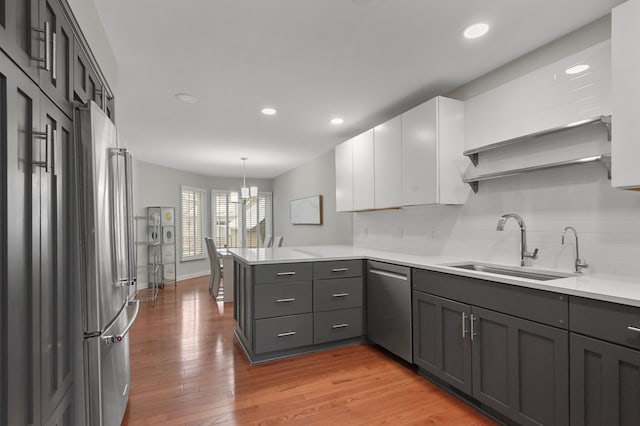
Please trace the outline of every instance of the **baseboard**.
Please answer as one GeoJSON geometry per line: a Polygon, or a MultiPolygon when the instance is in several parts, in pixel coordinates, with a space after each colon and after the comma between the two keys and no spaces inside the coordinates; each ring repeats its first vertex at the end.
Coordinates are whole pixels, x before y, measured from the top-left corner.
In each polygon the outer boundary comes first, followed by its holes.
{"type": "MultiPolygon", "coordinates": [[[[181,275],[178,276],[177,279],[178,282],[184,280],[200,277],[210,275],[210,271],[207,270],[189,274],[181,275]]],[[[148,282],[142,282],[138,281],[137,286],[137,290],[141,290],[144,289],[149,288],[149,286],[148,282]]]]}

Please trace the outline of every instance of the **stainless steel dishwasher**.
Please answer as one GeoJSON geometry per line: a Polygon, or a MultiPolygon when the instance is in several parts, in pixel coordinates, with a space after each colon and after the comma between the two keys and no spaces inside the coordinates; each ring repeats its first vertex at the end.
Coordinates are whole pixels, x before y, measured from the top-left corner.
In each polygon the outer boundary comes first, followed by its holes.
{"type": "Polygon", "coordinates": [[[410,268],[374,261],[367,261],[367,329],[368,339],[407,361],[412,363],[412,352],[411,273],[410,268]]]}

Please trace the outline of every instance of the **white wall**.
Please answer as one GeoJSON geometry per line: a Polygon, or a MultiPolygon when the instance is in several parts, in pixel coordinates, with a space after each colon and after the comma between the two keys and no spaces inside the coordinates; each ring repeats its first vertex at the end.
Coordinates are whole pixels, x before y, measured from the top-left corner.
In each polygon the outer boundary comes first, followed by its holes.
{"type": "MultiPolygon", "coordinates": [[[[495,231],[498,218],[505,213],[519,213],[526,221],[529,249],[540,248],[540,258],[534,262],[536,266],[572,271],[575,256],[573,235],[569,237],[565,246],[561,245],[561,233],[565,226],[574,226],[579,232],[581,256],[590,264],[590,272],[627,276],[640,277],[640,271],[636,266],[640,253],[640,193],[612,189],[603,164],[593,163],[530,173],[481,183],[478,194],[471,193],[464,206],[420,206],[394,211],[358,213],[354,215],[354,245],[368,247],[384,247],[391,250],[422,254],[440,255],[519,265],[520,255],[520,233],[516,223],[508,222],[503,232],[495,231]]],[[[605,17],[452,92],[448,96],[464,100],[491,89],[571,54],[608,39],[610,35],[610,17],[605,17]]],[[[571,135],[557,134],[551,142],[565,143],[571,135]]]]}
{"type": "MultiPolygon", "coordinates": [[[[242,183],[241,178],[230,178],[206,176],[139,161],[134,161],[133,169],[134,189],[134,215],[139,216],[146,216],[146,206],[155,206],[176,207],[177,273],[178,280],[210,274],[209,259],[196,260],[183,262],[179,261],[180,251],[179,242],[181,237],[180,226],[180,198],[181,184],[204,189],[238,190],[242,183]]],[[[271,180],[253,179],[247,179],[247,185],[257,185],[261,191],[272,191],[272,184],[271,180]]],[[[207,193],[206,202],[205,235],[210,235],[210,194],[207,193]]],[[[147,257],[145,246],[140,246],[138,255],[139,264],[145,264],[147,257]]],[[[143,271],[138,271],[139,288],[146,286],[147,278],[143,271]]],[[[140,241],[145,239],[145,231],[139,225],[137,237],[140,241]]]]}
{"type": "Polygon", "coordinates": [[[117,100],[117,88],[118,82],[117,63],[112,49],[98,15],[94,0],[67,0],[80,27],[103,73],[117,100]]]}
{"type": "Polygon", "coordinates": [[[352,215],[348,213],[336,213],[335,200],[335,170],[334,149],[280,176],[273,180],[274,204],[274,235],[283,235],[285,246],[352,244],[352,215]],[[315,195],[323,195],[323,225],[292,225],[290,221],[289,204],[291,200],[315,195]]]}

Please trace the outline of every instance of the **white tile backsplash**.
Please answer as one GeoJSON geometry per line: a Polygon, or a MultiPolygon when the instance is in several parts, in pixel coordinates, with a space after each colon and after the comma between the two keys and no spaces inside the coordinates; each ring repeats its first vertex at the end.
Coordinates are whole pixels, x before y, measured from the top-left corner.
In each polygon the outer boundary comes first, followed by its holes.
{"type": "Polygon", "coordinates": [[[496,231],[497,220],[502,214],[512,212],[520,214],[526,223],[529,249],[539,248],[540,255],[534,266],[572,271],[575,254],[573,234],[568,235],[565,246],[561,246],[561,235],[565,225],[577,228],[580,241],[580,254],[590,265],[590,272],[626,276],[640,277],[640,193],[611,188],[604,165],[591,163],[529,173],[480,183],[478,194],[471,193],[464,206],[416,206],[395,210],[354,213],[354,245],[424,255],[439,255],[518,265],[520,246],[519,228],[515,222],[509,221],[502,232],[496,231]]]}

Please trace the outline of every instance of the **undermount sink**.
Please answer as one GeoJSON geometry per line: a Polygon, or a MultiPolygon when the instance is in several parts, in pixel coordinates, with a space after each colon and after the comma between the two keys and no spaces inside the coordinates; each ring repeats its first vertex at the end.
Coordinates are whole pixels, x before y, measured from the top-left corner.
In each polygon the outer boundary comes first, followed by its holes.
{"type": "Polygon", "coordinates": [[[470,270],[514,277],[542,281],[546,281],[570,277],[575,275],[574,274],[551,271],[535,271],[514,267],[490,265],[477,263],[468,263],[454,264],[446,265],[455,268],[470,270]]]}

